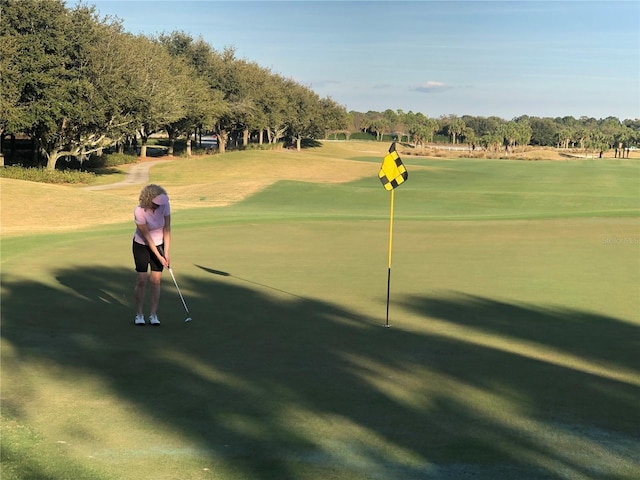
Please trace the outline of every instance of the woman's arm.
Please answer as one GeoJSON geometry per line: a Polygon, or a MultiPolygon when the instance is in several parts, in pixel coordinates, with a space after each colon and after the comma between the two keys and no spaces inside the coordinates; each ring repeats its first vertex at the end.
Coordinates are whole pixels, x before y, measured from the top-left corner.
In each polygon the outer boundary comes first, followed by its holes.
{"type": "Polygon", "coordinates": [[[163,230],[164,254],[164,256],[167,262],[167,266],[171,265],[170,264],[170,256],[171,234],[171,217],[172,216],[168,215],[164,217],[165,223],[163,230]]]}
{"type": "Polygon", "coordinates": [[[161,255],[151,236],[147,224],[138,224],[137,227],[140,233],[145,240],[147,245],[149,246],[151,250],[165,267],[169,265],[169,263],[166,257],[168,255],[165,250],[165,256],[161,255]]]}

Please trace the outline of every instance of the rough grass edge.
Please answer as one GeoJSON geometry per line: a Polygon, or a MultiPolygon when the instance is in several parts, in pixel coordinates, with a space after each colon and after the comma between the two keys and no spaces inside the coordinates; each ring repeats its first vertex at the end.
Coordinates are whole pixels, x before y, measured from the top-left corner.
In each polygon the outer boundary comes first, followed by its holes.
{"type": "Polygon", "coordinates": [[[97,175],[92,172],[73,170],[52,170],[42,167],[24,167],[20,165],[0,167],[0,177],[28,181],[53,184],[89,184],[95,181],[97,175]]]}

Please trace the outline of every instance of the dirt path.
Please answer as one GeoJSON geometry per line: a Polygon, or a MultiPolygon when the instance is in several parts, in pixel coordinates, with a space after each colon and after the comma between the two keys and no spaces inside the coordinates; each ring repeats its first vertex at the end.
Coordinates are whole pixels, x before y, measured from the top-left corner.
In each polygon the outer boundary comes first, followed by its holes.
{"type": "Polygon", "coordinates": [[[153,161],[145,161],[134,164],[126,175],[123,181],[115,183],[103,185],[85,187],[85,190],[105,190],[109,189],[141,184],[145,183],[149,181],[149,172],[151,167],[157,164],[172,161],[170,160],[155,160],[153,161]]]}

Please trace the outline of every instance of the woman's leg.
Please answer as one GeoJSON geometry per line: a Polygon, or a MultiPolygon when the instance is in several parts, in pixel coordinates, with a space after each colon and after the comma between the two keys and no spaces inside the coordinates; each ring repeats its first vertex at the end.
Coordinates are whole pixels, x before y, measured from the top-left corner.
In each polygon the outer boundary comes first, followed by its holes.
{"type": "MultiPolygon", "coordinates": [[[[134,290],[134,294],[136,305],[136,315],[143,315],[143,309],[146,286],[148,278],[148,274],[145,272],[138,272],[137,274],[135,287],[134,290]]],[[[152,303],[153,301],[153,294],[152,296],[152,303]]],[[[156,305],[157,307],[157,300],[156,305]]]]}
{"type": "Polygon", "coordinates": [[[161,288],[160,287],[162,272],[158,271],[152,271],[150,277],[150,315],[156,315],[159,303],[160,295],[161,288]]]}

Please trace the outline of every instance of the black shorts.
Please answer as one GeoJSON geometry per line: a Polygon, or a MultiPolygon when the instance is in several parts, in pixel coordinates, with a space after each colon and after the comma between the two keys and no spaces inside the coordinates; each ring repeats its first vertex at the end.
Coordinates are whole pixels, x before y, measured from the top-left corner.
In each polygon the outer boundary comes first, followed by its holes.
{"type": "MultiPolygon", "coordinates": [[[[132,249],[135,265],[136,272],[143,273],[147,272],[150,264],[151,268],[151,271],[162,272],[163,270],[163,265],[151,250],[149,246],[137,243],[136,241],[133,241],[132,249]]],[[[158,250],[163,251],[163,244],[158,246],[158,250]]]]}

